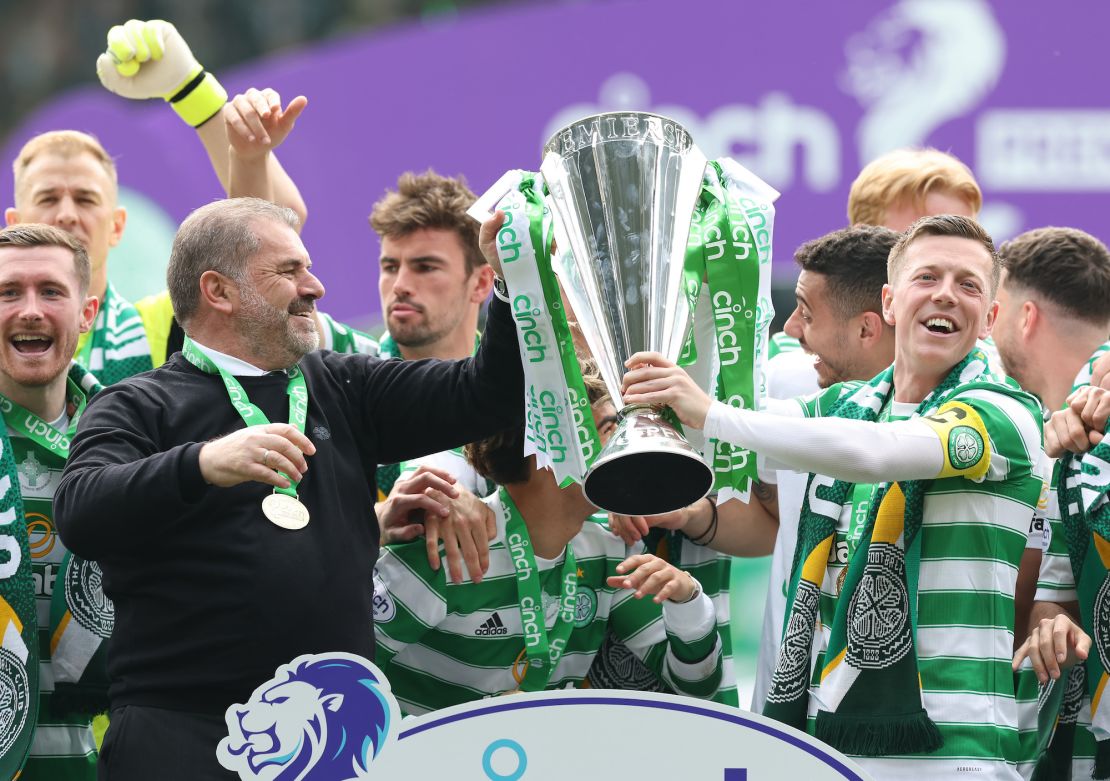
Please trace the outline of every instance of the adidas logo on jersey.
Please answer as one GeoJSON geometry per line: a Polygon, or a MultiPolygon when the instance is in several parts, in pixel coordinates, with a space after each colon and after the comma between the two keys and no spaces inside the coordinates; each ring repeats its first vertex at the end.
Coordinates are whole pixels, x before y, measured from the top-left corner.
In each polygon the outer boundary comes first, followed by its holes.
{"type": "Polygon", "coordinates": [[[483,636],[504,635],[508,634],[508,630],[504,625],[499,614],[496,612],[488,619],[473,633],[477,636],[483,636]]]}

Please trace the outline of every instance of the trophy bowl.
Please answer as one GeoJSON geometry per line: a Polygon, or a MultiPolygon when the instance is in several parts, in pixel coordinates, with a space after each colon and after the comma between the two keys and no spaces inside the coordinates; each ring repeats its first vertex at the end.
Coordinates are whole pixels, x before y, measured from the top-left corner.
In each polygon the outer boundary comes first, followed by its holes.
{"type": "MultiPolygon", "coordinates": [[[[663,116],[640,112],[613,112],[586,117],[560,130],[547,142],[541,171],[549,189],[557,251],[552,263],[582,333],[599,366],[612,400],[620,408],[621,382],[627,359],[637,352],[650,350],[677,361],[690,330],[692,313],[686,294],[683,271],[691,220],[700,192],[707,160],[681,125],[663,116]]],[[[632,404],[621,409],[618,429],[594,462],[584,480],[584,492],[592,504],[609,511],[629,515],[654,515],[680,509],[704,497],[713,485],[713,473],[702,457],[663,416],[661,408],[632,404]]]]}

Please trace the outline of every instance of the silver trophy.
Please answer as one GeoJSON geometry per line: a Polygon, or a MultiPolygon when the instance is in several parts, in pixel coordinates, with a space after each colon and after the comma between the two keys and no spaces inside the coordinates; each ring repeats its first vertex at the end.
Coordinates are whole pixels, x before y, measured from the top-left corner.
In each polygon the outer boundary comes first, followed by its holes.
{"type": "MultiPolygon", "coordinates": [[[[557,252],[553,262],[564,292],[615,403],[619,403],[626,360],[637,351],[650,350],[677,361],[690,328],[692,315],[684,289],[683,264],[691,222],[707,161],[683,127],[662,116],[634,111],[589,116],[557,132],[546,144],[542,172],[552,198],[557,252]]],[[[583,488],[588,499],[599,508],[627,515],[652,515],[680,509],[702,498],[712,486],[713,474],[701,456],[662,415],[662,408],[632,404],[620,410],[621,423],[586,475],[583,488]]]]}

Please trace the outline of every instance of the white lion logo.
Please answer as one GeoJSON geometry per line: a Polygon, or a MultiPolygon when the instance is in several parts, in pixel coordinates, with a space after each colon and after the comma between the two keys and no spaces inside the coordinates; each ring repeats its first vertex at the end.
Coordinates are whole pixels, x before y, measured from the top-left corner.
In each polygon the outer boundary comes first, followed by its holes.
{"type": "Polygon", "coordinates": [[[338,653],[303,656],[279,668],[275,677],[255,690],[247,704],[230,706],[225,715],[230,737],[221,740],[217,752],[222,767],[239,773],[241,779],[253,781],[344,781],[367,778],[369,764],[380,752],[387,739],[391,723],[399,718],[399,711],[382,673],[372,664],[358,656],[338,653]]]}
{"type": "Polygon", "coordinates": [[[1005,37],[986,0],[902,0],[872,21],[866,30],[849,38],[846,48],[848,67],[843,80],[845,90],[854,95],[868,110],[857,131],[860,162],[867,162],[892,149],[904,146],[922,146],[935,127],[974,108],[997,82],[1005,61],[1005,37]]]}

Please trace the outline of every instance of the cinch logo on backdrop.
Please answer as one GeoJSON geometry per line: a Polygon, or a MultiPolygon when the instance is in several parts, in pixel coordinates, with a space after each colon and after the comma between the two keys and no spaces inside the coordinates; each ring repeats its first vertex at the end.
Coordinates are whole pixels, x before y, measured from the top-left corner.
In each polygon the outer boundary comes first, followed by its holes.
{"type": "Polygon", "coordinates": [[[230,733],[218,746],[218,761],[245,781],[348,781],[352,779],[416,779],[449,778],[461,781],[543,781],[570,772],[576,777],[589,778],[618,771],[621,776],[690,781],[753,781],[782,778],[869,780],[850,760],[804,734],[760,716],[695,699],[667,695],[598,690],[543,692],[487,699],[402,721],[387,680],[373,663],[348,653],[305,655],[279,668],[275,677],[257,688],[247,703],[231,705],[224,716],[230,733]],[[627,752],[627,735],[666,734],[672,746],[697,746],[691,751],[627,752]]]}
{"type": "MultiPolygon", "coordinates": [[[[861,167],[883,151],[906,145],[929,145],[954,153],[973,169],[985,193],[982,220],[997,240],[1040,225],[1072,225],[1106,239],[1104,217],[1110,207],[1110,111],[1088,75],[1105,71],[1104,32],[1110,24],[1110,7],[1098,0],[1076,0],[1065,13],[1029,14],[1023,4],[996,0],[861,0],[848,4],[700,0],[697,12],[676,14],[669,0],[609,0],[603,3],[505,4],[436,21],[383,27],[313,44],[216,74],[232,94],[253,86],[273,86],[286,97],[306,93],[311,104],[278,153],[310,209],[303,237],[329,290],[321,306],[340,320],[381,321],[375,283],[378,240],[365,222],[372,205],[406,170],[464,174],[478,192],[510,169],[536,170],[542,144],[557,130],[599,111],[654,111],[675,120],[710,158],[730,155],[782,193],[775,265],[787,276],[795,275],[791,252],[802,243],[846,224],[846,192],[861,167]],[[560,60],[559,78],[539,84],[528,68],[504,69],[498,73],[499,95],[512,95],[493,144],[486,123],[457,121],[488,104],[488,54],[507,40],[532,40],[539,30],[547,41],[571,42],[576,56],[560,60]],[[405,61],[405,77],[375,84],[375,101],[351,101],[345,74],[390,72],[405,61]],[[757,31],[743,36],[743,48],[706,46],[707,19],[714,29],[757,31]],[[406,105],[404,121],[380,122],[381,106],[406,105]],[[643,41],[662,41],[666,56],[655,56],[643,41]],[[412,51],[436,51],[436,57],[413,60],[412,51]],[[613,38],[611,30],[628,28],[637,34],[613,38]]],[[[126,101],[94,85],[65,93],[45,104],[6,139],[2,156],[9,162],[32,134],[72,126],[95,134],[118,161],[122,201],[131,213],[121,246],[113,250],[108,269],[114,284],[131,300],[160,289],[175,223],[221,192],[200,143],[164,103],[126,101]]],[[[0,180],[3,204],[13,204],[10,178],[0,180]]],[[[511,246],[523,238],[513,227],[500,240],[511,246]]],[[[626,132],[617,121],[597,132],[626,132]]]]}

